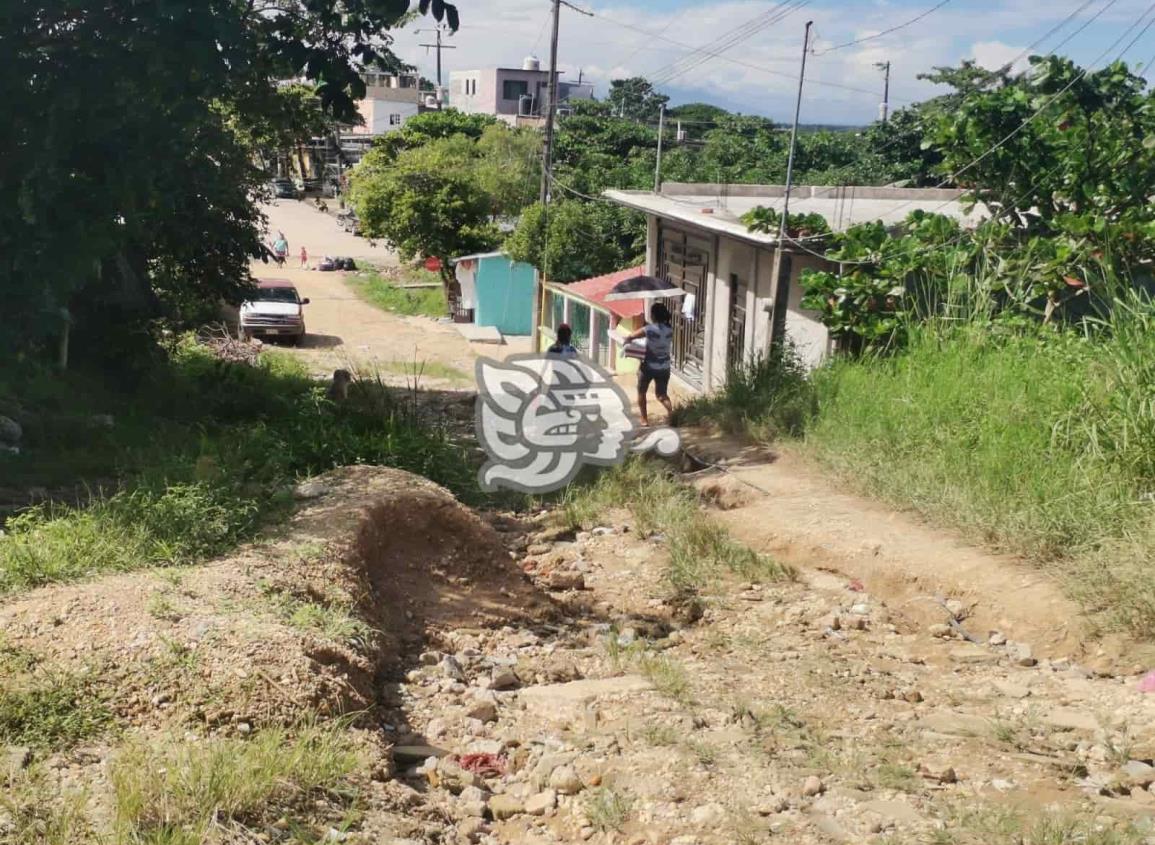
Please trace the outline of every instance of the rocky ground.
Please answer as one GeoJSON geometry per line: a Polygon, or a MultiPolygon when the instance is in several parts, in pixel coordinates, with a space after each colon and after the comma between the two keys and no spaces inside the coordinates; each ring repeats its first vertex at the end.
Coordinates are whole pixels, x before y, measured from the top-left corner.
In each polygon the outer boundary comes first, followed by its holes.
{"type": "MultiPolygon", "coordinates": [[[[50,588],[0,605],[1,655],[26,655],[57,672],[89,673],[121,728],[57,753],[12,746],[3,753],[10,772],[47,766],[54,792],[77,786],[89,793],[95,820],[112,814],[102,796],[126,735],[256,736],[308,713],[349,713],[362,764],[349,780],[356,801],[327,794],[235,829],[220,842],[483,843],[570,843],[694,845],[741,843],[1098,843],[1155,842],[1149,820],[1155,809],[1155,698],[1139,693],[1137,677],[1099,675],[1065,658],[1038,659],[1027,644],[973,626],[964,602],[944,599],[939,622],[926,624],[862,583],[819,571],[802,571],[794,581],[754,584],[722,578],[704,588],[700,615],[673,601],[665,578],[670,550],[663,535],[642,536],[627,513],[608,513],[582,531],[567,530],[552,513],[472,515],[433,486],[403,473],[362,468],[335,474],[299,488],[302,510],[285,534],[223,563],[184,572],[118,576],[81,586],[50,588]]],[[[0,808],[0,842],[12,842],[12,823],[0,808]]]]}

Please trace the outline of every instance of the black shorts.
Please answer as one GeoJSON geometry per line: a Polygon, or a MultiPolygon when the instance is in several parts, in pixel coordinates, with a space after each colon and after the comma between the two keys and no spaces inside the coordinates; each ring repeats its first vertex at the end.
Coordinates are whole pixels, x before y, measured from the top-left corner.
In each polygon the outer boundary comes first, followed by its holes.
{"type": "Polygon", "coordinates": [[[655,385],[655,393],[658,399],[668,398],[668,386],[670,378],[670,369],[652,369],[642,362],[638,377],[638,392],[643,395],[647,393],[651,380],[655,385]]]}

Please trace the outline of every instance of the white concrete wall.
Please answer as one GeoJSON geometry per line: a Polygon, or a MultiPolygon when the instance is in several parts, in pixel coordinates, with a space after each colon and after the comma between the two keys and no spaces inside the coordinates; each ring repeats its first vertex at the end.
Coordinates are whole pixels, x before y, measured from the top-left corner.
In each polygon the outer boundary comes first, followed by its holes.
{"type": "Polygon", "coordinates": [[[802,272],[807,269],[822,269],[824,263],[816,257],[794,255],[786,317],[786,336],[794,343],[796,350],[803,361],[811,370],[818,367],[830,353],[831,341],[828,329],[820,320],[818,312],[805,310],[800,306],[804,291],[800,280],[802,272]]]}
{"type": "Polygon", "coordinates": [[[366,99],[358,102],[358,109],[364,120],[364,125],[353,129],[353,133],[378,135],[401,129],[405,122],[419,113],[420,109],[417,103],[377,99],[366,99]],[[394,115],[398,116],[400,122],[392,123],[390,118],[394,115]]]}

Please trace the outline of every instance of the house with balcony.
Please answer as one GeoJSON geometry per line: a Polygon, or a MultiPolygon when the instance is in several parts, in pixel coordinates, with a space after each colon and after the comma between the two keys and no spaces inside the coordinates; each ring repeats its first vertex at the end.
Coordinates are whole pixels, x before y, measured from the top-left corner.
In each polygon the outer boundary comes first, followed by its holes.
{"type": "MultiPolygon", "coordinates": [[[[788,337],[805,363],[814,368],[832,351],[832,338],[816,313],[802,308],[801,274],[808,269],[838,270],[838,266],[804,245],[791,241],[780,243],[775,233],[751,232],[739,218],[759,205],[782,211],[785,192],[784,186],[690,184],[666,183],[659,192],[608,189],[603,195],[611,201],[645,215],[648,228],[645,273],[671,281],[687,294],[670,302],[674,328],[673,375],[685,390],[705,393],[723,386],[729,370],[767,351],[775,337],[788,337]],[[772,278],[777,252],[781,251],[779,279],[772,278]]],[[[877,220],[896,225],[918,209],[953,217],[970,225],[987,215],[982,205],[968,210],[955,190],[878,187],[797,187],[791,190],[790,214],[820,213],[835,232],[855,224],[877,220]]]]}
{"type": "MultiPolygon", "coordinates": [[[[520,68],[494,68],[450,72],[448,95],[448,105],[465,113],[491,115],[511,125],[541,125],[544,116],[549,114],[549,71],[542,69],[539,60],[529,56],[520,68]]],[[[559,73],[558,88],[558,103],[560,108],[574,99],[593,99],[593,86],[588,83],[562,81],[559,73]]]]}

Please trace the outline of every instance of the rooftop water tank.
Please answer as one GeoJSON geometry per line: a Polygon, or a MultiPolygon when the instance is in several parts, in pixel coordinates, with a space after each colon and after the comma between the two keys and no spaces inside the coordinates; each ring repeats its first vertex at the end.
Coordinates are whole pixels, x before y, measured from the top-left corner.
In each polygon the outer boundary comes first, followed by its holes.
{"type": "Polygon", "coordinates": [[[539,71],[541,67],[540,60],[535,56],[531,55],[526,57],[523,61],[522,69],[526,71],[539,71]]]}

